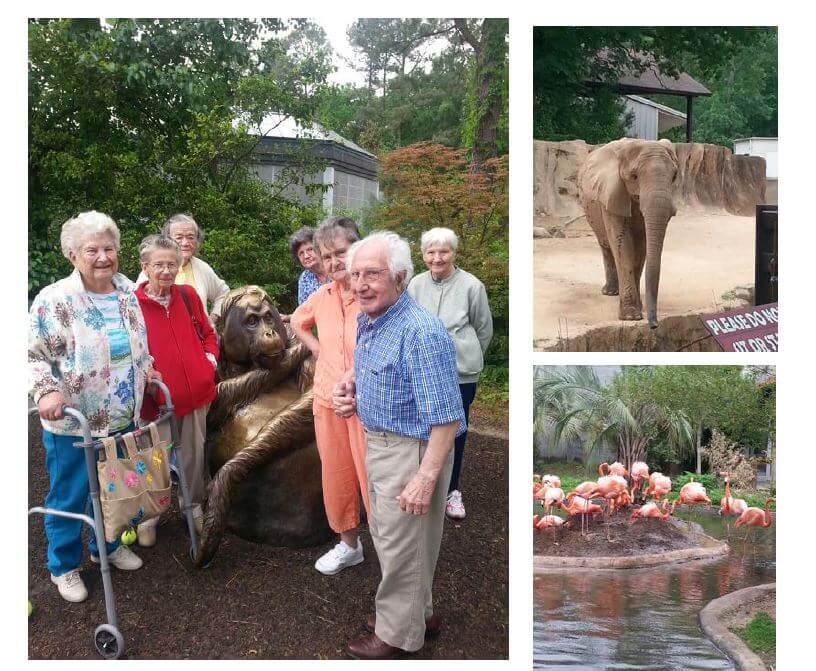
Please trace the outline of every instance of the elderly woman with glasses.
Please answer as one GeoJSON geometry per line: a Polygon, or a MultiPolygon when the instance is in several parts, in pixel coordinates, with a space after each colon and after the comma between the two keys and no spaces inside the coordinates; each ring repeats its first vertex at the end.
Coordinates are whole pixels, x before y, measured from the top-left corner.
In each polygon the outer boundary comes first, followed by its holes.
{"type": "Polygon", "coordinates": [[[289,243],[290,250],[295,260],[304,269],[299,278],[298,285],[298,305],[302,304],[328,280],[327,273],[324,269],[320,256],[315,249],[314,240],[314,230],[310,227],[302,227],[291,236],[289,243]]]}
{"type": "Polygon", "coordinates": [[[365,462],[365,437],[357,416],[339,417],[334,412],[332,402],[332,388],[353,365],[359,309],[354,297],[345,260],[347,250],[359,238],[356,223],[348,218],[333,217],[324,222],[314,235],[314,242],[331,282],[320,287],[291,315],[291,326],[296,335],[311,351],[316,360],[313,407],[316,441],[321,460],[324,503],[330,527],[340,536],[340,542],[316,561],[315,568],[323,574],[333,575],[364,560],[363,549],[358,537],[360,517],[359,501],[361,496],[368,512],[368,498],[365,462]],[[317,337],[311,332],[317,327],[317,337]]]}
{"type": "MultiPolygon", "coordinates": [[[[172,216],[165,222],[161,232],[162,236],[173,239],[179,246],[182,260],[175,279],[176,284],[189,286],[194,289],[207,312],[216,312],[221,298],[229,291],[229,286],[216,273],[210,265],[196,256],[204,239],[204,231],[189,214],[177,214],[172,216]]],[[[137,284],[141,284],[148,278],[143,271],[137,279],[137,284]]]]}
{"type": "MultiPolygon", "coordinates": [[[[65,404],[77,409],[86,416],[95,439],[134,429],[141,414],[146,384],[157,375],[149,352],[145,323],[131,282],[118,271],[119,229],[110,216],[91,210],[65,222],[60,237],[62,252],[75,268],[71,275],[42,289],[31,305],[28,344],[29,393],[37,405],[43,428],[43,443],[50,484],[44,507],[84,514],[90,494],[84,452],[73,445],[82,435],[79,423],[63,414],[65,404]]],[[[48,543],[47,562],[51,577],[65,601],[79,602],[87,598],[87,591],[78,571],[82,557],[81,535],[82,521],[46,515],[45,530],[48,543]]],[[[106,544],[109,562],[118,569],[133,570],[142,566],[141,558],[117,542],[106,544]]],[[[98,562],[97,540],[91,530],[88,545],[92,561],[98,562]]]]}
{"type": "MultiPolygon", "coordinates": [[[[484,285],[479,279],[455,265],[458,238],[451,229],[438,227],[424,232],[421,237],[421,252],[428,271],[414,277],[408,287],[408,293],[419,303],[443,322],[455,345],[459,387],[466,418],[469,422],[469,408],[475,397],[477,382],[484,365],[484,355],[493,336],[492,317],[484,285]]],[[[452,519],[463,519],[466,515],[459,483],[467,431],[456,437],[454,452],[454,460],[446,507],[446,515],[452,519]]]]}
{"type": "MultiPolygon", "coordinates": [[[[176,278],[183,261],[183,254],[176,242],[166,236],[150,235],[140,243],[139,253],[142,270],[148,279],[137,287],[136,294],[145,320],[149,349],[170,393],[179,423],[179,444],[176,451],[188,483],[190,500],[184,503],[192,506],[193,519],[200,534],[203,519],[202,504],[205,494],[205,478],[206,466],[204,452],[207,411],[216,394],[215,373],[219,351],[216,336],[209,322],[198,294],[189,286],[177,285],[176,278]]],[[[155,545],[157,517],[140,525],[137,530],[139,545],[148,546],[155,545]]],[[[150,400],[145,407],[145,418],[149,419],[156,414],[156,407],[150,400]]]]}

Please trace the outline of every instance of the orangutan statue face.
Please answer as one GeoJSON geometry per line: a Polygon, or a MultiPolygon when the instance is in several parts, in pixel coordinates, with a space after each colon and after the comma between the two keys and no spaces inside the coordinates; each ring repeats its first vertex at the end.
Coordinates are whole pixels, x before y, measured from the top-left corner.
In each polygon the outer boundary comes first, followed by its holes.
{"type": "Polygon", "coordinates": [[[248,291],[230,303],[229,308],[222,317],[221,342],[223,354],[227,360],[240,365],[254,364],[266,368],[272,367],[285,349],[287,341],[285,328],[277,311],[268,296],[261,289],[248,291]]]}

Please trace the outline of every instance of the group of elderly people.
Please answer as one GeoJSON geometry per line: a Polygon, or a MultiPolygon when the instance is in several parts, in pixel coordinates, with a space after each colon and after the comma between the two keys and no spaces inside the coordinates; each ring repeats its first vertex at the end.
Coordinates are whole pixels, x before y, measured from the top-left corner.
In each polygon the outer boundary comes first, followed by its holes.
{"type": "MultiPolygon", "coordinates": [[[[333,216],[314,231],[302,228],[290,240],[290,250],[304,269],[298,284],[298,307],[290,317],[291,327],[316,358],[313,412],[327,518],[340,541],[316,561],[315,568],[328,576],[365,561],[359,535],[362,502],[382,573],[373,613],[365,624],[370,634],[349,643],[348,652],[355,658],[384,659],[421,648],[425,637],[437,633],[442,623],[433,611],[431,588],[446,514],[455,520],[466,517],[459,482],[469,411],[492,332],[492,319],[483,283],[454,264],[458,241],[451,230],[437,227],[422,234],[421,249],[428,271],[414,278],[409,244],[392,232],[375,232],[362,239],[355,220],[333,216]]],[[[45,287],[31,306],[29,342],[30,392],[40,413],[50,486],[45,506],[80,513],[87,509],[88,485],[83,453],[72,446],[80,434],[78,423],[61,411],[66,404],[79,409],[88,419],[94,438],[125,432],[154,417],[158,406],[148,383],[156,377],[169,386],[180,425],[179,458],[189,486],[194,520],[200,532],[206,488],[204,449],[207,410],[216,395],[215,374],[220,350],[207,311],[229,288],[196,253],[204,233],[189,215],[171,216],[160,234],[146,237],[138,248],[142,271],[135,285],[118,272],[119,229],[109,216],[91,210],[64,223],[61,236],[62,251],[76,269],[69,277],[45,287]]],[[[82,554],[81,521],[45,516],[49,572],[62,597],[75,603],[88,597],[79,572],[82,554]]],[[[116,542],[107,545],[110,564],[126,571],[140,568],[143,561],[128,548],[116,542]]],[[[138,525],[138,541],[143,547],[156,544],[156,519],[138,525]]],[[[89,538],[90,560],[99,562],[94,533],[89,538]]]]}

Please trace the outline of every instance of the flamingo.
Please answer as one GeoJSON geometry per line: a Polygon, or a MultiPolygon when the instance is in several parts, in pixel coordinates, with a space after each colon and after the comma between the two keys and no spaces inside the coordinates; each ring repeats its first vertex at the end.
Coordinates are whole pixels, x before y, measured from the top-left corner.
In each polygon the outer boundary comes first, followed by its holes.
{"type": "Polygon", "coordinates": [[[649,478],[649,467],[645,462],[637,461],[632,464],[631,469],[631,478],[632,482],[631,497],[633,501],[635,498],[635,493],[640,487],[642,481],[649,478]]]}
{"type": "Polygon", "coordinates": [[[553,505],[559,507],[562,503],[565,497],[563,490],[559,487],[551,487],[546,490],[543,501],[543,504],[545,515],[549,516],[550,510],[553,505]]]}
{"type": "Polygon", "coordinates": [[[590,498],[593,493],[597,490],[597,482],[593,481],[585,481],[576,486],[572,492],[570,492],[584,498],[590,498]]]}
{"type": "Polygon", "coordinates": [[[720,513],[725,516],[730,515],[742,515],[748,507],[747,503],[744,499],[734,498],[731,496],[730,483],[730,476],[728,472],[720,474],[724,476],[725,488],[725,494],[720,503],[720,513]]]}
{"type": "Polygon", "coordinates": [[[665,500],[660,508],[656,503],[647,503],[637,510],[633,511],[631,518],[633,520],[640,518],[658,518],[664,521],[667,520],[670,515],[668,508],[669,504],[668,500],[665,500]]]}
{"type": "Polygon", "coordinates": [[[673,502],[672,513],[679,504],[686,504],[690,506],[689,520],[689,528],[691,528],[691,519],[694,506],[704,502],[710,507],[711,501],[707,494],[704,486],[700,483],[692,480],[681,487],[678,499],[673,502]]]}
{"type": "Polygon", "coordinates": [[[601,506],[593,503],[589,500],[577,495],[574,491],[566,496],[566,505],[562,502],[560,507],[567,512],[570,516],[581,515],[582,525],[580,534],[584,535],[584,523],[586,514],[593,515],[602,511],[601,506]]]}
{"type": "Polygon", "coordinates": [[[559,477],[555,475],[548,474],[541,477],[542,484],[546,484],[550,486],[560,488],[561,486],[561,482],[559,477]]]}
{"type": "MultiPolygon", "coordinates": [[[[624,492],[628,492],[628,485],[626,481],[622,476],[617,475],[601,476],[596,483],[596,490],[591,494],[589,498],[604,498],[607,502],[607,511],[609,515],[613,514],[615,509],[615,500],[624,492]]],[[[606,525],[607,540],[609,537],[608,522],[606,525]]]]}
{"type": "Polygon", "coordinates": [[[659,500],[670,492],[672,486],[671,479],[661,473],[656,471],[649,476],[649,485],[643,493],[644,497],[650,496],[650,495],[659,500]]]}
{"type": "Polygon", "coordinates": [[[554,528],[563,525],[566,521],[565,519],[554,515],[545,515],[537,520],[534,525],[536,529],[541,530],[548,528],[554,528]]]}
{"type": "MultiPolygon", "coordinates": [[[[756,507],[748,507],[740,516],[736,521],[735,526],[759,527],[767,528],[771,526],[772,522],[772,518],[769,509],[769,504],[776,499],[770,497],[765,500],[764,510],[756,507]]],[[[748,533],[752,531],[749,529],[746,533],[744,545],[747,541],[748,533]]]]}
{"type": "Polygon", "coordinates": [[[610,465],[606,462],[600,463],[598,470],[599,476],[614,475],[620,476],[626,478],[629,474],[624,465],[617,461],[610,465]]]}

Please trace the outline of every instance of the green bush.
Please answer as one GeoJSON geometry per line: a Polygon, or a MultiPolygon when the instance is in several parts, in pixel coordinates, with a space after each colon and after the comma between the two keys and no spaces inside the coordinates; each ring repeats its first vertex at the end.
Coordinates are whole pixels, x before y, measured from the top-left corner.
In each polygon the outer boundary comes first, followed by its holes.
{"type": "Polygon", "coordinates": [[[692,480],[702,484],[708,492],[719,487],[718,478],[712,474],[700,474],[692,473],[687,471],[682,474],[672,478],[672,492],[678,492],[686,484],[692,480]]]}

